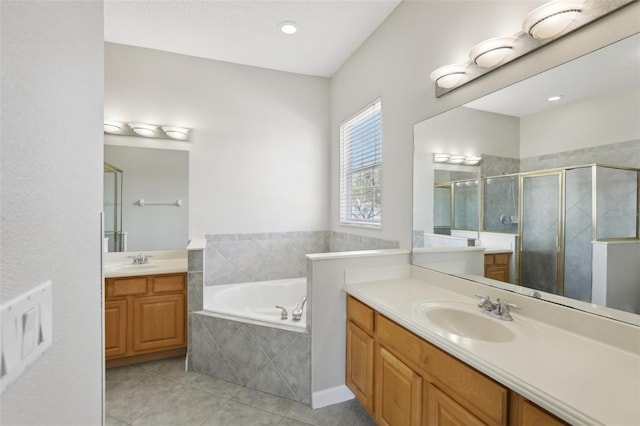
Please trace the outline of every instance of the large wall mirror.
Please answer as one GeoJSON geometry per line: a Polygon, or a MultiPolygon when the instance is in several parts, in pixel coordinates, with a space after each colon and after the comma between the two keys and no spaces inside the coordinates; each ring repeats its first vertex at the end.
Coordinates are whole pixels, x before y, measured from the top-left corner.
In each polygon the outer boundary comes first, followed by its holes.
{"type": "MultiPolygon", "coordinates": [[[[105,251],[136,251],[185,249],[188,243],[188,192],[189,152],[184,150],[162,149],[157,148],[124,146],[104,144],[104,239],[105,251]]],[[[105,138],[125,138],[105,135],[105,138]]],[[[127,138],[135,141],[141,138],[127,138]]]]}
{"type": "MultiPolygon", "coordinates": [[[[473,280],[640,325],[640,242],[639,238],[640,156],[640,33],[474,101],[414,125],[414,201],[413,240],[414,252],[427,252],[457,246],[461,252],[475,246],[485,248],[484,275],[464,276],[473,280]],[[463,157],[483,157],[479,163],[465,161],[463,157]],[[462,156],[452,164],[448,156],[462,156]]],[[[414,256],[414,265],[432,267],[419,261],[420,256],[414,256]]]]}

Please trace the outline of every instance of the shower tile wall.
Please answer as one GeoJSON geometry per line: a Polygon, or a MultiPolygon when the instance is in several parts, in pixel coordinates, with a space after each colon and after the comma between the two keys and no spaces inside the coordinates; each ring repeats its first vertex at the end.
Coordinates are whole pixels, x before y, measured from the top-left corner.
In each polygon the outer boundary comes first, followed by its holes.
{"type": "Polygon", "coordinates": [[[518,173],[520,170],[520,160],[515,158],[494,156],[484,154],[482,155],[481,170],[481,177],[496,176],[504,174],[509,174],[518,173]]]}
{"type": "Polygon", "coordinates": [[[311,232],[296,232],[245,234],[211,234],[206,236],[207,241],[205,253],[205,270],[204,279],[205,285],[213,285],[271,280],[276,279],[306,277],[306,254],[359,250],[391,248],[398,248],[398,242],[329,231],[313,231],[311,232]]]}
{"type": "Polygon", "coordinates": [[[638,168],[640,167],[640,140],[633,140],[624,142],[557,153],[535,157],[526,158],[520,160],[520,171],[523,172],[547,169],[560,167],[581,165],[597,163],[638,168]]]}
{"type": "Polygon", "coordinates": [[[518,199],[519,187],[518,178],[510,176],[508,177],[492,178],[484,181],[484,231],[489,232],[493,232],[514,234],[518,234],[518,225],[516,220],[512,220],[512,217],[517,218],[518,214],[518,199]]]}
{"type": "Polygon", "coordinates": [[[613,169],[602,167],[597,167],[597,206],[598,222],[597,235],[598,239],[627,238],[635,238],[638,215],[638,173],[634,171],[613,169]]]}
{"type": "Polygon", "coordinates": [[[194,335],[199,337],[193,341],[189,368],[194,371],[254,389],[309,404],[311,392],[310,338],[309,334],[290,331],[233,321],[194,312],[189,323],[194,335]]]}

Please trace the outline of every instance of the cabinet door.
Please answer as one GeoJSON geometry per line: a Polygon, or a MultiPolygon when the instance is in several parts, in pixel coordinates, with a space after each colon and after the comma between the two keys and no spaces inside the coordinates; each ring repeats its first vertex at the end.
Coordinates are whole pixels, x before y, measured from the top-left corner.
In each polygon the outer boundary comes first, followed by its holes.
{"type": "Polygon", "coordinates": [[[373,384],[374,362],[374,343],[373,338],[368,335],[351,321],[347,322],[347,354],[346,377],[346,384],[353,392],[357,398],[369,413],[373,413],[373,403],[374,397],[373,384]]]}
{"type": "Polygon", "coordinates": [[[567,425],[563,421],[528,401],[522,399],[522,403],[520,407],[521,413],[520,426],[558,426],[567,425]]]}
{"type": "Polygon", "coordinates": [[[134,300],[133,319],[133,352],[146,352],[181,347],[186,345],[185,316],[185,294],[172,294],[168,295],[139,297],[134,300]]]}
{"type": "Polygon", "coordinates": [[[105,315],[104,319],[105,325],[105,357],[108,358],[125,355],[127,351],[126,340],[127,342],[127,310],[128,304],[127,300],[121,300],[117,301],[105,301],[105,315]]]}
{"type": "Polygon", "coordinates": [[[485,268],[485,276],[492,279],[505,282],[509,282],[509,270],[508,266],[497,266],[489,266],[485,268]]]}
{"type": "Polygon", "coordinates": [[[378,424],[388,426],[419,426],[421,421],[422,383],[422,378],[388,351],[378,345],[376,365],[376,385],[375,416],[378,424]]]}
{"type": "Polygon", "coordinates": [[[430,383],[427,387],[427,420],[426,425],[431,426],[480,426],[484,424],[464,408],[430,383]]]}

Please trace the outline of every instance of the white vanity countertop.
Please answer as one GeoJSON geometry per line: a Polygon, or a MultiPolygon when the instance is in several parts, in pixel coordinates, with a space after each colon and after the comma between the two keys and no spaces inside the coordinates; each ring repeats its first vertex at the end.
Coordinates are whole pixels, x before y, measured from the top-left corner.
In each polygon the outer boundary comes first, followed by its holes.
{"type": "MultiPolygon", "coordinates": [[[[513,322],[490,318],[510,329],[515,337],[508,342],[492,342],[465,338],[451,334],[431,322],[417,307],[425,301],[431,301],[475,306],[477,301],[473,298],[414,277],[406,277],[401,279],[345,283],[345,291],[421,337],[455,356],[561,418],[573,424],[640,425],[640,354],[598,341],[525,315],[534,305],[525,303],[521,312],[512,310],[513,322]]],[[[640,337],[631,325],[620,323],[625,336],[640,337]]],[[[518,296],[514,295],[503,298],[509,302],[518,296]]]]}
{"type": "Polygon", "coordinates": [[[116,253],[105,253],[104,260],[104,274],[106,278],[133,276],[139,276],[172,273],[187,272],[188,268],[188,259],[186,250],[165,250],[161,251],[120,252],[116,253]],[[145,264],[132,264],[132,259],[129,257],[140,254],[149,256],[149,263],[145,264]]]}
{"type": "Polygon", "coordinates": [[[510,249],[506,248],[502,248],[486,247],[485,250],[485,254],[511,254],[514,252],[510,249]]]}

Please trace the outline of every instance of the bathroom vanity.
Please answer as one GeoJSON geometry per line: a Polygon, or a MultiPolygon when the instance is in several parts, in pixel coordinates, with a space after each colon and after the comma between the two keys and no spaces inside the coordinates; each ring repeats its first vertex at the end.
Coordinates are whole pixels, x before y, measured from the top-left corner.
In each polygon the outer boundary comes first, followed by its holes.
{"type": "Polygon", "coordinates": [[[489,288],[483,288],[492,298],[501,297],[520,306],[512,311],[514,321],[502,321],[481,313],[473,296],[482,286],[432,271],[411,267],[411,275],[393,280],[347,282],[347,349],[346,384],[378,423],[391,426],[456,424],[460,425],[609,424],[639,424],[640,376],[639,333],[637,327],[591,316],[515,294],[501,293],[489,288]],[[544,321],[544,317],[567,327],[561,328],[544,321]]]}
{"type": "Polygon", "coordinates": [[[177,356],[186,354],[187,338],[187,284],[186,259],[162,257],[145,264],[133,264],[129,262],[110,262],[105,269],[105,351],[106,367],[111,367],[177,356]]]}

